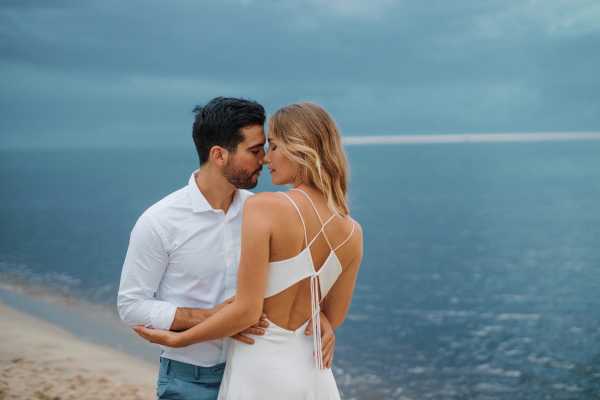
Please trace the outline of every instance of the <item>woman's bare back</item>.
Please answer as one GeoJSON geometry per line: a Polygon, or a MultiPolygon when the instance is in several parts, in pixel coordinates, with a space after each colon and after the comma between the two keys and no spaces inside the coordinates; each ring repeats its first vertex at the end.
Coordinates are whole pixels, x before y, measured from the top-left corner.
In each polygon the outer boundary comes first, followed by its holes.
{"type": "MultiPolygon", "coordinates": [[[[327,206],[325,198],[315,190],[305,189],[304,193],[298,190],[291,190],[286,193],[297,206],[299,210],[295,209],[294,204],[281,193],[271,193],[272,199],[272,229],[269,262],[278,262],[291,259],[306,250],[304,227],[298,211],[300,212],[306,226],[308,242],[314,241],[308,250],[316,271],[321,268],[333,249],[341,245],[335,252],[342,267],[342,273],[358,259],[358,263],[362,254],[362,236],[354,232],[358,224],[349,217],[342,217],[333,213],[327,206]],[[322,223],[333,217],[326,225],[320,234],[322,223]],[[313,200],[318,216],[309,200],[313,200]]],[[[282,291],[264,300],[263,310],[272,322],[285,329],[295,330],[309,319],[311,313],[310,278],[305,278],[282,291]]]]}

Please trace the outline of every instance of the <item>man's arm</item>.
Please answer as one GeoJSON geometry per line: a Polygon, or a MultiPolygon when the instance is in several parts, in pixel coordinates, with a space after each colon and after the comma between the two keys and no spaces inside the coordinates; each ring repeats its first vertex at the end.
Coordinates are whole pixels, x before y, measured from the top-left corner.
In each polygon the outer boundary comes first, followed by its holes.
{"type": "Polygon", "coordinates": [[[162,329],[169,329],[174,321],[177,310],[176,306],[168,302],[156,299],[155,294],[161,281],[168,264],[168,256],[163,240],[151,215],[145,213],[138,220],[131,233],[129,245],[123,266],[117,302],[119,314],[122,320],[130,325],[142,325],[162,329]]]}
{"type": "Polygon", "coordinates": [[[212,314],[211,310],[195,308],[191,308],[177,307],[174,318],[169,330],[174,331],[182,331],[190,328],[202,322],[212,314]]]}
{"type": "MultiPolygon", "coordinates": [[[[203,321],[215,313],[225,305],[231,302],[231,298],[211,309],[191,308],[178,307],[168,302],[156,299],[155,294],[168,264],[168,255],[162,238],[150,215],[143,214],[137,222],[132,231],[128,248],[123,267],[118,297],[118,309],[121,319],[131,326],[140,325],[166,330],[181,331],[189,329],[203,321]]],[[[247,334],[262,335],[267,324],[265,319],[261,318],[257,323],[243,332],[235,334],[232,338],[248,344],[255,342],[247,334]]]]}
{"type": "Polygon", "coordinates": [[[191,308],[178,307],[176,311],[174,319],[169,330],[174,331],[182,331],[190,328],[200,323],[215,313],[220,309],[233,301],[233,296],[211,309],[191,308]]]}
{"type": "Polygon", "coordinates": [[[236,295],[232,303],[227,305],[201,323],[190,329],[178,333],[140,327],[134,327],[136,332],[150,342],[162,344],[171,347],[184,347],[192,344],[232,335],[253,325],[260,319],[267,282],[271,220],[264,217],[270,204],[263,200],[264,195],[256,195],[247,200],[244,206],[242,229],[241,259],[238,271],[237,288],[236,295]]]}

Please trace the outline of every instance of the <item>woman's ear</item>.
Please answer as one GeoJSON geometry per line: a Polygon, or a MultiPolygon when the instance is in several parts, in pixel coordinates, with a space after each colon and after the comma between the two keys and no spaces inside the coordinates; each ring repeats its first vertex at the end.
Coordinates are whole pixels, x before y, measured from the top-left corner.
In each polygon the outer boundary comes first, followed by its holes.
{"type": "Polygon", "coordinates": [[[296,170],[292,180],[293,180],[293,184],[297,186],[303,183],[306,183],[308,179],[307,169],[299,165],[296,168],[296,170]]]}

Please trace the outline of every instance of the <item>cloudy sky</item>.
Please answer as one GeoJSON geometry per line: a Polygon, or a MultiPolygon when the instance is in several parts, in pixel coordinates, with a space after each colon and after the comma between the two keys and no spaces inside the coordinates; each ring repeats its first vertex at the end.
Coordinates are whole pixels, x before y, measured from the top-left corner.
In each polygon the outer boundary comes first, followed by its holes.
{"type": "Polygon", "coordinates": [[[224,1],[92,0],[88,1],[6,0],[0,1],[0,147],[125,146],[190,146],[192,107],[220,94],[256,99],[270,111],[293,101],[310,100],[322,104],[333,114],[345,135],[374,135],[439,133],[573,131],[600,131],[600,2],[596,0],[458,0],[450,1],[384,0],[224,1]]]}

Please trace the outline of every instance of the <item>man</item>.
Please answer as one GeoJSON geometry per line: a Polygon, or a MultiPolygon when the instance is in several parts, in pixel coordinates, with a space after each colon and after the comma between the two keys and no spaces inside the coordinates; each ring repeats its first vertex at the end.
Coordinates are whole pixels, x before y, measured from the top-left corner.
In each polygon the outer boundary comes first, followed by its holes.
{"type": "MultiPolygon", "coordinates": [[[[263,162],[265,138],[264,131],[265,113],[263,107],[255,102],[241,99],[217,97],[203,107],[196,107],[193,136],[201,167],[191,175],[187,186],[167,196],[144,212],[132,230],[128,251],[124,262],[118,298],[118,307],[121,318],[130,325],[143,325],[158,329],[185,330],[209,317],[229,298],[235,294],[237,268],[240,254],[242,210],[244,202],[253,194],[247,190],[257,185],[263,162]]],[[[162,347],[157,388],[158,399],[216,399],[224,368],[226,348],[224,340],[215,340],[177,349],[162,347]]],[[[263,334],[268,322],[262,317],[255,325],[232,337],[248,344],[254,343],[249,334],[263,334]]],[[[334,341],[333,332],[325,320],[323,341],[334,341]]]]}

